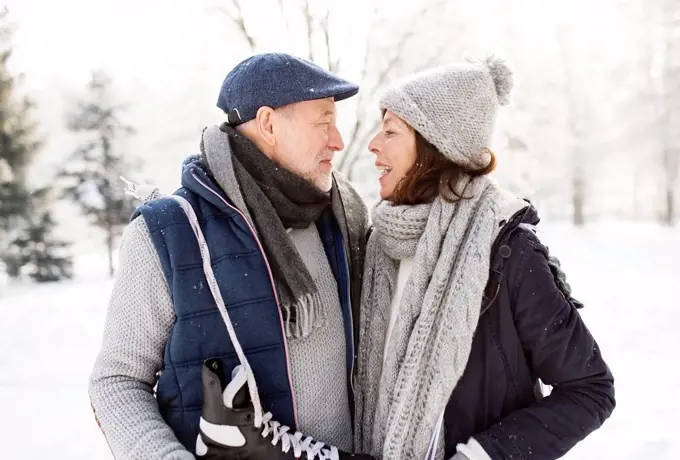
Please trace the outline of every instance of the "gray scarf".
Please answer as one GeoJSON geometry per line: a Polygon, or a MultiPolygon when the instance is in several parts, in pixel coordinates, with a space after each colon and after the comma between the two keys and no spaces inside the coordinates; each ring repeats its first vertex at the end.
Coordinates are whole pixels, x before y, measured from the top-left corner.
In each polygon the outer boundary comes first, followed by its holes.
{"type": "MultiPolygon", "coordinates": [[[[232,154],[229,162],[239,189],[238,193],[248,211],[248,218],[254,223],[271,267],[276,284],[277,294],[282,311],[287,337],[306,337],[314,328],[323,324],[325,316],[320,294],[312,277],[287,233],[286,228],[304,229],[319,219],[326,210],[330,212],[331,194],[322,192],[306,180],[280,167],[261,152],[250,140],[225,124],[219,128],[228,138],[229,149],[218,151],[205,149],[209,168],[220,186],[229,194],[228,186],[222,185],[230,179],[224,179],[224,167],[214,168],[215,163],[222,164],[224,155],[232,154]],[[218,175],[213,172],[222,169],[218,175]]],[[[214,137],[214,130],[204,133],[203,142],[214,137]]]]}
{"type": "Polygon", "coordinates": [[[492,245],[502,226],[500,221],[508,219],[527,204],[503,191],[488,176],[471,179],[465,191],[466,199],[451,204],[437,198],[433,203],[415,206],[395,206],[385,202],[379,203],[373,212],[374,230],[368,243],[363,287],[356,395],[357,407],[355,448],[381,459],[423,460],[433,450],[437,459],[443,458],[443,438],[439,422],[449,398],[466,366],[479,316],[482,297],[488,278],[492,245]],[[399,260],[414,258],[414,269],[405,286],[390,339],[385,350],[385,338],[390,316],[390,306],[396,284],[399,260]],[[432,445],[435,433],[440,441],[432,445]]]}

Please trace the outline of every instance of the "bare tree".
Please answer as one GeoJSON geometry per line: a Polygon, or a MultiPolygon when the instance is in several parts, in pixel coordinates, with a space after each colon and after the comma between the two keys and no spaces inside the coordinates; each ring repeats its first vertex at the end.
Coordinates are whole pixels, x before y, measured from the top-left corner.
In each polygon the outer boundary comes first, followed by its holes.
{"type": "MultiPolygon", "coordinates": [[[[346,35],[353,25],[341,22],[341,18],[336,18],[336,8],[338,4],[327,0],[278,0],[277,4],[284,30],[294,44],[289,52],[300,55],[333,72],[349,71],[362,87],[355,103],[349,131],[345,137],[346,148],[336,168],[352,179],[355,174],[355,168],[371,135],[376,131],[379,125],[379,113],[375,104],[376,92],[393,79],[406,73],[418,71],[436,64],[444,57],[444,53],[454,52],[449,41],[440,40],[432,47],[432,36],[424,31],[437,29],[433,25],[440,19],[447,2],[443,0],[428,0],[421,2],[406,24],[390,27],[390,3],[373,0],[367,0],[366,11],[362,13],[368,17],[365,39],[356,44],[348,45],[346,35]],[[380,37],[389,37],[389,43],[382,43],[380,37]],[[422,50],[432,50],[429,54],[422,50]]],[[[229,20],[233,30],[237,31],[251,52],[264,51],[255,29],[262,16],[258,11],[246,12],[246,0],[231,0],[225,4],[210,7],[210,11],[217,11],[229,20]]]]}
{"type": "Polygon", "coordinates": [[[676,1],[662,0],[660,17],[663,34],[662,74],[661,79],[662,98],[660,98],[663,130],[663,148],[662,161],[664,176],[664,204],[663,221],[670,226],[674,224],[676,217],[678,178],[680,171],[680,32],[680,4],[676,1]]]}
{"type": "MultiPolygon", "coordinates": [[[[637,92],[635,100],[635,125],[630,131],[631,138],[644,140],[648,147],[642,152],[637,152],[639,166],[637,172],[640,176],[647,172],[650,184],[657,190],[659,203],[655,208],[660,221],[667,225],[673,225],[677,218],[678,182],[680,171],[680,93],[680,21],[680,6],[677,2],[668,0],[655,0],[637,5],[636,14],[641,46],[638,61],[644,84],[637,92]]],[[[630,7],[636,6],[635,1],[630,7]]]]}
{"type": "Polygon", "coordinates": [[[584,166],[586,160],[585,155],[584,136],[585,138],[583,116],[587,110],[584,106],[584,100],[585,94],[577,88],[580,76],[576,73],[571,54],[568,32],[562,27],[558,25],[557,36],[558,48],[563,71],[564,93],[566,100],[566,125],[569,142],[568,160],[570,187],[570,198],[572,210],[572,223],[576,226],[583,226],[585,222],[585,211],[588,183],[584,166]]]}
{"type": "Polygon", "coordinates": [[[252,50],[256,50],[258,45],[254,37],[250,34],[249,29],[246,24],[241,2],[237,0],[230,0],[226,6],[213,6],[208,8],[208,12],[222,14],[226,16],[239,33],[245,40],[249,48],[252,50]]]}
{"type": "Polygon", "coordinates": [[[630,192],[632,204],[630,211],[634,218],[649,218],[659,213],[657,196],[659,184],[664,182],[659,176],[664,174],[662,156],[664,141],[663,106],[663,89],[660,57],[662,53],[663,34],[659,22],[659,0],[646,2],[621,2],[619,7],[625,21],[625,33],[630,37],[631,45],[626,47],[626,54],[612,70],[611,75],[620,91],[620,97],[614,107],[618,115],[616,129],[620,142],[618,147],[623,153],[625,160],[631,166],[630,187],[624,191],[630,192]]]}
{"type": "Polygon", "coordinates": [[[637,217],[641,215],[643,211],[642,205],[646,183],[645,176],[658,176],[655,172],[650,170],[655,169],[658,162],[650,159],[661,146],[662,129],[659,119],[659,110],[660,86],[655,70],[655,52],[656,46],[653,7],[648,1],[643,3],[630,5],[632,17],[635,26],[634,31],[638,37],[639,48],[628,72],[619,72],[623,75],[638,74],[638,81],[630,81],[630,86],[634,89],[628,97],[628,105],[623,107],[623,113],[628,113],[629,124],[624,125],[627,132],[625,138],[628,144],[634,147],[635,152],[633,159],[635,166],[633,182],[633,215],[637,217]]]}

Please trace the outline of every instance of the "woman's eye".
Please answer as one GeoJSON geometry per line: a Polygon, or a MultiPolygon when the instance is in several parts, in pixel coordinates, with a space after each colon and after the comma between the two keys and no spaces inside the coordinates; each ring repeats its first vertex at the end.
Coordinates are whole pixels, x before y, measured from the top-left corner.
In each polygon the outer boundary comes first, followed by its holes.
{"type": "Polygon", "coordinates": [[[386,131],[385,132],[385,133],[387,136],[391,136],[395,134],[395,132],[393,131],[388,130],[386,131]]]}

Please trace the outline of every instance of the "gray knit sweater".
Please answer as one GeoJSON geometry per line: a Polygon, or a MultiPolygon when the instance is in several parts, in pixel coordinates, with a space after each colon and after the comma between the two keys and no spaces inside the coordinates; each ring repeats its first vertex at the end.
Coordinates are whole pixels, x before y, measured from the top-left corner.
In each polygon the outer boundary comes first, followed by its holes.
{"type": "MultiPolygon", "coordinates": [[[[162,369],[165,345],[175,320],[173,305],[160,263],[143,218],[137,218],[126,228],[121,245],[119,270],[114,286],[106,319],[102,346],[91,377],[89,392],[92,405],[103,432],[116,459],[182,460],[195,458],[179,442],[160,414],[153,390],[158,372],[162,369]]],[[[290,366],[300,428],[304,434],[346,450],[352,450],[352,431],[346,381],[346,353],[342,319],[336,282],[329,267],[316,227],[312,225],[308,229],[292,231],[290,235],[318,286],[328,308],[326,325],[304,339],[289,340],[290,366]]]]}

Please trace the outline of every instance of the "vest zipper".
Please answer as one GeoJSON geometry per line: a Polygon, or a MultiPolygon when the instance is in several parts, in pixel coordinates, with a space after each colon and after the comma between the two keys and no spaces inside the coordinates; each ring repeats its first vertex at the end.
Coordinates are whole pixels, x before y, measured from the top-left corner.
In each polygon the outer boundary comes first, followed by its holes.
{"type": "Polygon", "coordinates": [[[297,413],[294,390],[290,376],[289,352],[283,319],[281,313],[281,309],[271,268],[262,245],[254,229],[244,214],[237,208],[228,203],[221,195],[208,186],[192,171],[193,178],[202,186],[207,190],[216,196],[229,208],[236,212],[244,220],[257,244],[265,263],[270,280],[281,324],[281,328],[286,358],[286,363],[289,385],[291,393],[294,414],[295,428],[299,429],[298,417],[297,413]]]}
{"type": "MultiPolygon", "coordinates": [[[[351,278],[350,279],[351,274],[349,268],[349,263],[346,262],[347,287],[346,291],[348,303],[350,326],[351,341],[352,347],[351,359],[352,359],[350,371],[350,385],[352,392],[352,399],[354,402],[353,406],[354,420],[356,420],[356,408],[355,385],[355,365],[356,361],[355,357],[356,351],[356,346],[354,338],[353,320],[352,303],[350,282],[351,278]]],[[[345,257],[348,262],[350,257],[350,256],[346,253],[345,257]]]]}

